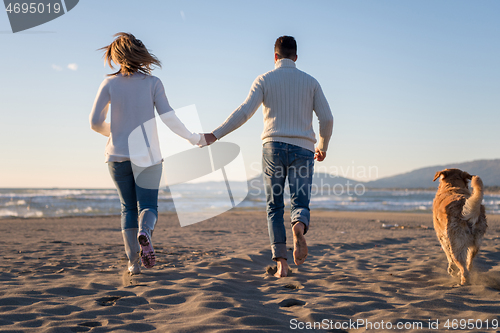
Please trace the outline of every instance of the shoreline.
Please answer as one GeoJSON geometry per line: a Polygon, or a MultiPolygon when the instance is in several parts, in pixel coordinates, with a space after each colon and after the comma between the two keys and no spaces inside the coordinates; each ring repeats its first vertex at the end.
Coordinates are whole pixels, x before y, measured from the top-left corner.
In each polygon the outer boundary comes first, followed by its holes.
{"type": "MultiPolygon", "coordinates": [[[[350,213],[355,214],[368,213],[395,214],[399,213],[404,214],[430,214],[432,217],[432,210],[357,210],[341,210],[318,208],[311,208],[311,212],[336,213],[350,213]]],[[[11,220],[42,220],[55,219],[59,220],[63,219],[86,218],[103,218],[120,217],[120,214],[94,215],[80,215],[54,216],[44,217],[34,216],[30,217],[16,216],[0,216],[0,222],[11,220]]],[[[227,212],[260,212],[265,211],[265,208],[259,207],[242,207],[240,208],[236,207],[227,212]]],[[[160,212],[159,215],[176,215],[176,212],[160,212]]],[[[500,213],[496,214],[492,213],[487,213],[486,216],[500,216],[500,213]]],[[[286,205],[285,210],[289,207],[286,205]]]]}

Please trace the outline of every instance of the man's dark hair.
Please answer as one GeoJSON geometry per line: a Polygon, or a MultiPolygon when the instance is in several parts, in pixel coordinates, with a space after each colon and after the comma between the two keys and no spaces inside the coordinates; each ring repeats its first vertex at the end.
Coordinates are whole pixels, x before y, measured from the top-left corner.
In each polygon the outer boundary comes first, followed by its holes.
{"type": "Polygon", "coordinates": [[[285,58],[289,58],[291,59],[295,57],[297,53],[297,44],[295,39],[291,36],[281,36],[276,40],[274,50],[275,53],[278,54],[279,59],[285,58]]]}

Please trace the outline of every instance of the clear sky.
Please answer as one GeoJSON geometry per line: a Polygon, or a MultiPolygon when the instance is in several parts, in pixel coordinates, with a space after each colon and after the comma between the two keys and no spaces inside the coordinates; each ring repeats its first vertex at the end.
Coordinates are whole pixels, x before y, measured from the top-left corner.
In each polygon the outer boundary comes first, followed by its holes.
{"type": "MultiPolygon", "coordinates": [[[[171,104],[175,109],[195,104],[204,130],[211,131],[243,102],[255,77],[273,69],[273,44],[280,35],[293,35],[299,44],[297,67],[318,79],[329,102],[335,118],[335,128],[326,160],[316,167],[363,180],[392,175],[426,166],[479,159],[500,158],[500,1],[423,0],[419,1],[382,0],[276,1],[196,1],[82,0],[72,11],[55,20],[21,33],[12,34],[6,12],[0,13],[1,64],[0,88],[0,187],[75,187],[96,188],[113,187],[104,160],[105,137],[90,130],[88,118],[99,85],[110,69],[103,65],[102,54],[95,50],[110,43],[114,33],[122,31],[134,33],[164,64],[153,73],[163,81],[171,104]],[[361,172],[370,167],[371,174],[361,172]]],[[[240,145],[248,176],[258,174],[261,156],[262,115],[260,109],[247,124],[223,139],[240,145]]]]}

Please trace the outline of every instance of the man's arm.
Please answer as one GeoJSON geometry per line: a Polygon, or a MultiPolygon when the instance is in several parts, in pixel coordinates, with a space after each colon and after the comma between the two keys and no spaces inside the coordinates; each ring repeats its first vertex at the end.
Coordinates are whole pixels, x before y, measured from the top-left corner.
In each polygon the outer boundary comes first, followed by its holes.
{"type": "Polygon", "coordinates": [[[241,126],[253,116],[262,103],[264,94],[262,84],[261,77],[258,77],[253,83],[249,94],[247,98],[244,103],[239,106],[225,121],[225,122],[212,132],[213,136],[217,139],[221,139],[221,138],[235,130],[241,126]]]}
{"type": "MultiPolygon", "coordinates": [[[[324,95],[319,83],[315,91],[313,108],[318,118],[319,122],[319,136],[320,136],[316,150],[316,155],[318,155],[318,150],[321,152],[326,153],[333,130],[334,119],[330,108],[325,96],[324,95]]],[[[324,159],[324,155],[320,154],[316,160],[320,161],[324,159]],[[318,158],[322,158],[321,160],[318,158]]]]}

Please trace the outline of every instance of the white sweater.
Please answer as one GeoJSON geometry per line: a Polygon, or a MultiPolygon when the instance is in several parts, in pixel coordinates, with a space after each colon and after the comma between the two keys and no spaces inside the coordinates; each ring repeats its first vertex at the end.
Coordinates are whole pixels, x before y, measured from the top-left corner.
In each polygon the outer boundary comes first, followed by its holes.
{"type": "Polygon", "coordinates": [[[91,128],[97,132],[109,137],[105,151],[105,162],[118,162],[130,160],[129,143],[129,135],[140,126],[148,122],[147,137],[150,151],[144,152],[148,156],[154,156],[155,160],[151,164],[161,163],[161,155],[159,148],[158,136],[156,134],[155,107],[162,120],[173,132],[189,141],[193,145],[198,143],[201,135],[190,132],[176,116],[167,99],[161,80],[154,76],[138,73],[129,76],[117,75],[108,78],[103,81],[98,91],[90,117],[91,128]],[[106,122],[108,109],[111,103],[110,123],[106,122]]]}
{"type": "Polygon", "coordinates": [[[264,124],[264,129],[261,137],[263,142],[276,141],[287,143],[299,146],[314,152],[314,146],[316,140],[312,125],[313,110],[319,119],[319,142],[317,147],[322,151],[327,151],[329,142],[333,129],[333,117],[327,101],[317,80],[311,76],[297,69],[293,60],[284,58],[277,61],[275,65],[275,69],[260,76],[254,81],[247,99],[229,116],[223,124],[212,132],[219,139],[233,131],[245,123],[248,119],[252,117],[261,104],[263,104],[264,124]]]}

